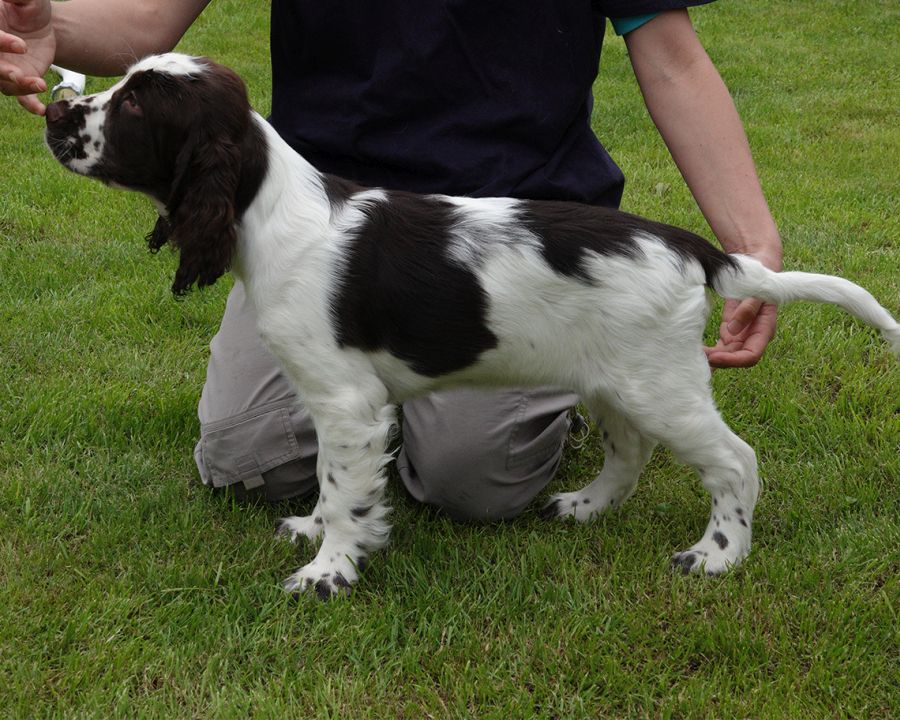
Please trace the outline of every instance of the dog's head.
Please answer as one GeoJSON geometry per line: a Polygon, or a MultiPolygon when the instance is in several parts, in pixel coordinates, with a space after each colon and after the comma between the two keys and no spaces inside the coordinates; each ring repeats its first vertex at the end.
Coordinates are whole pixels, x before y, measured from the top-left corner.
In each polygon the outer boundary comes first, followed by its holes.
{"type": "Polygon", "coordinates": [[[207,59],[171,53],[147,57],[132,66],[122,80],[105,92],[51,104],[46,111],[46,142],[56,159],[70,170],[113,186],[141,192],[153,198],[161,217],[147,239],[152,251],[169,242],[179,250],[180,262],[172,288],[176,294],[186,293],[195,282],[200,287],[211,284],[229,268],[236,245],[235,222],[254,196],[265,173],[265,140],[252,118],[245,85],[234,72],[207,59]]]}

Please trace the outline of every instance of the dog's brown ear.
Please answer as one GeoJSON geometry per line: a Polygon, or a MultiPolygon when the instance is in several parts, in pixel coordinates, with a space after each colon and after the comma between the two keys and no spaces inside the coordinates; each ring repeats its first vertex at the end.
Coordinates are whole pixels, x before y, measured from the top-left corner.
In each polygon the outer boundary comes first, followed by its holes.
{"type": "Polygon", "coordinates": [[[235,197],[239,181],[241,158],[238,146],[229,139],[217,136],[208,128],[200,127],[186,142],[179,153],[176,163],[175,179],[167,206],[169,213],[168,220],[161,218],[148,240],[151,248],[158,247],[168,240],[179,251],[180,259],[172,287],[173,294],[185,295],[194,284],[201,288],[212,284],[230,268],[236,245],[235,216],[235,197]]]}

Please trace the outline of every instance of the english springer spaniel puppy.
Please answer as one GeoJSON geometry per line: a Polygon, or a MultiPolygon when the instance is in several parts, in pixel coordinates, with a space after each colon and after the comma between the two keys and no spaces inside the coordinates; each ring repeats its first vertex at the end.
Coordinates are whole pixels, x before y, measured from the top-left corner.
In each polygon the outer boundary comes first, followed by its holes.
{"type": "Polygon", "coordinates": [[[181,256],[172,289],[176,295],[213,283],[229,269],[243,282],[258,318],[258,330],[314,418],[319,440],[319,499],[311,516],[283,519],[280,534],[322,540],[317,556],[283,582],[288,591],[312,589],[323,598],[349,591],[371,552],[387,544],[389,529],[384,494],[388,442],[395,428],[395,402],[451,386],[542,385],[575,390],[603,430],[606,460],[597,478],[581,490],[553,496],[545,514],[584,521],[624,503],[658,442],[696,470],[711,496],[710,520],[701,540],[673,557],[673,566],[685,572],[720,573],[739,563],[750,551],[752,518],[760,486],[754,451],[723,423],[710,392],[710,372],[701,344],[707,317],[707,288],[729,298],[755,297],[777,304],[799,299],[833,303],[883,331],[895,352],[900,352],[900,327],[867,291],[841,278],[797,272],[773,273],[749,257],[725,254],[692,233],[610,209],[561,202],[421,195],[364,186],[319,173],[250,108],[244,85],[235,73],[205,58],[168,54],[142,59],[109,91],[48,106],[46,139],[53,154],[65,167],[113,186],[142,192],[152,199],[161,215],[147,241],[153,251],[170,242],[181,256]]]}

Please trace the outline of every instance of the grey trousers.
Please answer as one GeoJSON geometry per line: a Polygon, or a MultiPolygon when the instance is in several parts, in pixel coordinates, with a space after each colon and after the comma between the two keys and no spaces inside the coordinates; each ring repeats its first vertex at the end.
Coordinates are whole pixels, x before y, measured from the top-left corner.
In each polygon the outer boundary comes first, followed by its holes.
{"type": "MultiPolygon", "coordinates": [[[[559,464],[570,423],[568,412],[578,400],[572,393],[543,389],[511,389],[487,391],[460,389],[414,399],[403,404],[402,446],[395,465],[407,490],[416,500],[439,506],[456,519],[491,520],[510,518],[520,513],[551,479],[559,464]]],[[[220,487],[241,483],[245,490],[261,489],[270,500],[304,496],[317,489],[316,468],[317,443],[311,418],[256,333],[255,319],[240,282],[235,281],[219,331],[211,342],[207,375],[198,408],[202,434],[193,454],[204,484],[220,487]]]]}

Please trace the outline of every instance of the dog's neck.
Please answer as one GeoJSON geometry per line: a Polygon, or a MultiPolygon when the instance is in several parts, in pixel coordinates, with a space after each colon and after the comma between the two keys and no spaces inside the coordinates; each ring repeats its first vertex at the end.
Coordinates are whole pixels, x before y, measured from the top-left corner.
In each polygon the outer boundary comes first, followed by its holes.
{"type": "Polygon", "coordinates": [[[282,139],[266,120],[253,112],[253,128],[243,146],[242,175],[235,206],[238,232],[238,245],[232,272],[248,284],[252,274],[257,281],[277,268],[265,268],[266,258],[285,256],[265,251],[265,246],[289,244],[295,247],[316,245],[326,235],[331,217],[324,176],[282,139]]]}
{"type": "Polygon", "coordinates": [[[244,137],[241,147],[241,175],[235,195],[235,216],[239,221],[247,209],[255,199],[259,193],[268,173],[269,155],[267,151],[267,140],[263,126],[269,125],[254,112],[249,130],[244,137]]]}

